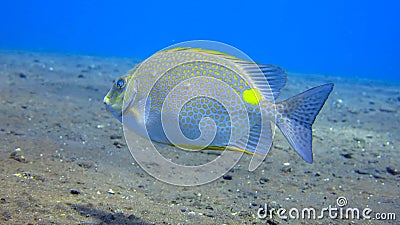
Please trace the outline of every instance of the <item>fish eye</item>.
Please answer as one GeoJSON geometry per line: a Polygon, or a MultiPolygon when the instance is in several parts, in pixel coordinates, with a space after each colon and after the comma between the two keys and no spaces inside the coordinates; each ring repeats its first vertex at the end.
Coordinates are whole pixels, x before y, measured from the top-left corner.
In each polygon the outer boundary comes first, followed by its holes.
{"type": "Polygon", "coordinates": [[[125,80],[121,78],[122,79],[119,79],[116,83],[116,87],[119,89],[123,89],[125,85],[125,80]]]}

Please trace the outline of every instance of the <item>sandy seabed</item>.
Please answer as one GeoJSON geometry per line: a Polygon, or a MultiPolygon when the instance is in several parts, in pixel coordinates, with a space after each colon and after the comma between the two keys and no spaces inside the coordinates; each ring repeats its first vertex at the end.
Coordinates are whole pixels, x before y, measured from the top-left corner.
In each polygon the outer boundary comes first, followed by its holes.
{"type": "MultiPolygon", "coordinates": [[[[289,74],[287,86],[283,90],[280,98],[285,99],[315,86],[329,82],[335,83],[335,88],[313,126],[314,164],[308,164],[297,155],[278,131],[271,151],[261,166],[251,173],[247,168],[251,157],[245,154],[240,161],[227,175],[213,182],[195,187],[179,187],[161,182],[146,173],[133,159],[124,139],[121,124],[105,110],[102,100],[114,80],[132,68],[138,62],[133,59],[47,54],[30,52],[0,51],[0,181],[0,224],[377,224],[400,224],[400,218],[400,115],[400,83],[321,75],[289,74]],[[312,220],[283,219],[275,212],[263,219],[258,217],[259,208],[266,205],[271,208],[296,209],[313,208],[318,212],[327,207],[338,207],[336,200],[346,198],[347,204],[342,208],[372,209],[371,217],[396,215],[396,219],[388,220],[340,218],[331,218],[326,212],[324,218],[312,220]]],[[[165,157],[181,162],[208,161],[216,157],[218,152],[198,152],[195,157],[174,147],[165,147],[165,157]]],[[[146,145],[139,142],[137,148],[145,149],[146,145]]]]}

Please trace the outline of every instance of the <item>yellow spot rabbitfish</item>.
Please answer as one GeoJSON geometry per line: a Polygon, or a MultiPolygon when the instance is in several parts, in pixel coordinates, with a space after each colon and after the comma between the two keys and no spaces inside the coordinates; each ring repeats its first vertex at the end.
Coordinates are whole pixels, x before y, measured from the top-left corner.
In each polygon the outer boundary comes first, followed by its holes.
{"type": "Polygon", "coordinates": [[[282,88],[286,83],[287,76],[284,70],[276,66],[251,62],[217,51],[198,48],[191,48],[174,48],[161,51],[140,63],[125,75],[117,79],[110,90],[103,99],[107,109],[130,129],[144,137],[148,137],[153,141],[164,144],[185,146],[185,148],[241,151],[249,154],[258,153],[267,154],[272,144],[272,125],[277,125],[293,148],[304,160],[310,163],[313,161],[312,148],[312,125],[315,119],[333,88],[331,83],[315,87],[282,102],[275,102],[282,88]],[[207,141],[201,140],[205,136],[213,136],[212,140],[207,141]],[[174,124],[180,129],[178,133],[174,128],[174,124]]]}

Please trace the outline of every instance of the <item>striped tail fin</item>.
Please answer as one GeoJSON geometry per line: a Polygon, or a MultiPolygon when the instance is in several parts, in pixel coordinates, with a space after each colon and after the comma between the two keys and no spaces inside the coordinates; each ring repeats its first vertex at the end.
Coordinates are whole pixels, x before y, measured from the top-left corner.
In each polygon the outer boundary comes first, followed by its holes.
{"type": "Polygon", "coordinates": [[[286,118],[288,119],[278,120],[277,124],[280,129],[288,141],[295,150],[306,162],[311,163],[313,162],[312,146],[312,126],[318,114],[332,90],[334,85],[331,83],[315,87],[280,103],[280,107],[286,110],[282,110],[282,118],[286,118]]]}

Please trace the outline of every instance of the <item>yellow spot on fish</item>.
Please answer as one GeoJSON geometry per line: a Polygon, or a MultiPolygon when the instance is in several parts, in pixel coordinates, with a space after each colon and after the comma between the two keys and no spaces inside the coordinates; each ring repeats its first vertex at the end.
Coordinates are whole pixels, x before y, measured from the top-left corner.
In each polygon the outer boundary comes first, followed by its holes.
{"type": "Polygon", "coordinates": [[[261,100],[262,100],[262,96],[258,89],[252,88],[253,89],[245,90],[243,93],[243,100],[248,103],[254,105],[258,105],[261,100]]]}

